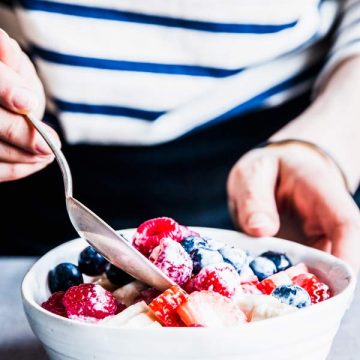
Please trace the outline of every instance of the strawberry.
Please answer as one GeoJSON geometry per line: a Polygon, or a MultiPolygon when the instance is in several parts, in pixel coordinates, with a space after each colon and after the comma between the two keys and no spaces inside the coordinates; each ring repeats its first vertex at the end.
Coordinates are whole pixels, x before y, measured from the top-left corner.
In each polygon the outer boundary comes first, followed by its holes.
{"type": "Polygon", "coordinates": [[[216,292],[222,295],[227,297],[231,297],[235,295],[236,291],[240,288],[240,278],[234,267],[229,264],[225,263],[220,263],[218,264],[205,266],[193,279],[193,283],[194,289],[199,291],[204,290],[208,290],[216,292]]]}
{"type": "Polygon", "coordinates": [[[148,220],[143,223],[138,227],[133,239],[133,246],[146,256],[149,256],[152,250],[159,245],[161,239],[166,238],[164,237],[170,238],[175,241],[180,242],[183,238],[184,229],[174,220],[170,218],[166,217],[161,217],[148,220]]]}
{"type": "Polygon", "coordinates": [[[270,295],[273,290],[278,286],[283,285],[287,285],[292,283],[291,279],[285,271],[281,271],[263,280],[259,283],[258,282],[257,287],[263,294],[270,295]]]}
{"type": "Polygon", "coordinates": [[[41,304],[41,307],[55,314],[63,317],[67,317],[67,314],[65,308],[63,304],[63,300],[65,293],[66,292],[60,291],[52,294],[49,299],[41,304]]]}
{"type": "Polygon", "coordinates": [[[72,287],[66,291],[63,300],[64,307],[69,318],[87,320],[96,320],[103,319],[109,316],[117,314],[118,308],[118,303],[115,297],[108,291],[104,289],[99,285],[93,284],[80,284],[82,285],[72,287]]]}
{"type": "Polygon", "coordinates": [[[196,291],[191,294],[186,302],[178,307],[177,312],[184,323],[189,327],[225,327],[239,325],[244,323],[247,321],[245,315],[230,299],[212,291],[196,291]]]}
{"type": "Polygon", "coordinates": [[[307,273],[298,275],[293,278],[293,283],[301,287],[306,290],[310,294],[311,302],[314,304],[318,303],[327,299],[331,297],[329,286],[324,283],[320,282],[318,278],[313,274],[307,273]]]}
{"type": "Polygon", "coordinates": [[[170,288],[154,299],[149,305],[149,307],[156,318],[165,326],[177,327],[184,326],[176,311],[179,306],[185,303],[188,297],[188,294],[178,286],[175,285],[170,288]]]}
{"type": "Polygon", "coordinates": [[[149,258],[154,264],[156,266],[172,280],[179,285],[185,284],[190,278],[192,273],[193,267],[193,263],[189,255],[179,243],[169,238],[163,238],[160,243],[151,253],[149,258]]]}
{"type": "Polygon", "coordinates": [[[285,271],[290,278],[291,279],[298,275],[305,273],[308,273],[309,271],[308,267],[303,263],[298,263],[298,264],[291,267],[286,270],[285,271]]]}

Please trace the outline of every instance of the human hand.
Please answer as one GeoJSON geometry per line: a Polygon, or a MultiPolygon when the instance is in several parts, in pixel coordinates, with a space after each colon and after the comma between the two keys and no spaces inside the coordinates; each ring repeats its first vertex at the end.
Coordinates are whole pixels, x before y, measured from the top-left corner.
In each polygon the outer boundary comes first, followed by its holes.
{"type": "MultiPolygon", "coordinates": [[[[32,63],[16,42],[0,29],[0,182],[3,182],[22,178],[40,170],[47,166],[54,158],[53,154],[45,142],[37,132],[25,119],[21,114],[25,114],[31,112],[38,118],[42,118],[45,106],[45,98],[43,88],[32,63]]],[[[55,139],[59,139],[55,131],[44,124],[55,139]]]]}
{"type": "Polygon", "coordinates": [[[314,150],[297,144],[290,144],[277,147],[267,147],[253,150],[243,156],[235,165],[230,173],[228,180],[228,187],[229,205],[235,221],[244,232],[254,236],[273,236],[280,231],[289,233],[288,229],[282,229],[287,225],[279,222],[285,213],[294,212],[300,221],[301,230],[306,237],[302,240],[307,245],[332,253],[348,262],[358,271],[360,264],[360,212],[349,194],[339,171],[333,163],[314,150]]]}

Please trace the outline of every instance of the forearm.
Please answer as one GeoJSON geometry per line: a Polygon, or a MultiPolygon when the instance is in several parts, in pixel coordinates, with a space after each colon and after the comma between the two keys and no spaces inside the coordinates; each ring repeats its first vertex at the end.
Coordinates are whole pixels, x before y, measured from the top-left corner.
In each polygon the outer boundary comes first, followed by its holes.
{"type": "Polygon", "coordinates": [[[275,141],[292,138],[306,140],[314,143],[320,146],[329,152],[339,164],[345,173],[352,191],[356,189],[360,180],[360,56],[356,56],[343,62],[332,74],[321,92],[307,110],[271,137],[271,140],[275,141]]]}

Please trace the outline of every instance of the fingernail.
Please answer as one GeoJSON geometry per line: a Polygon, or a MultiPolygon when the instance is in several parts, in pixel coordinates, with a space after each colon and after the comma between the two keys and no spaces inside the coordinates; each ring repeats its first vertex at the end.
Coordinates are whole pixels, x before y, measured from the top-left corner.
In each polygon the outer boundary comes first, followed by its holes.
{"type": "Polygon", "coordinates": [[[37,106],[37,101],[35,97],[31,91],[25,88],[16,88],[14,92],[12,98],[12,103],[15,108],[20,111],[28,111],[36,108],[37,106]]]}
{"type": "Polygon", "coordinates": [[[35,147],[36,152],[39,154],[45,154],[43,155],[48,156],[52,153],[50,148],[42,137],[38,136],[36,140],[35,147]]]}
{"type": "Polygon", "coordinates": [[[49,162],[53,160],[54,156],[55,155],[49,154],[47,155],[40,155],[36,156],[36,161],[41,162],[49,162]]]}
{"type": "Polygon", "coordinates": [[[272,223],[270,218],[266,215],[262,213],[256,213],[252,215],[251,215],[249,219],[247,224],[249,228],[254,228],[252,229],[259,228],[265,228],[271,225],[272,223]]]}

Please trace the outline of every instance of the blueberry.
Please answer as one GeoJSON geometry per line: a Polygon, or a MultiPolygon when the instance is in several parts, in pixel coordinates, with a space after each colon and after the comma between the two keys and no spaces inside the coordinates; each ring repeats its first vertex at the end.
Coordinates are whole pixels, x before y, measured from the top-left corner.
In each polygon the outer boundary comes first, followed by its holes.
{"type": "Polygon", "coordinates": [[[223,263],[223,258],[219,252],[215,250],[206,249],[202,248],[198,248],[198,249],[193,250],[190,255],[191,258],[193,262],[193,273],[196,274],[204,267],[208,265],[211,265],[219,263],[223,263]]]}
{"type": "Polygon", "coordinates": [[[51,293],[68,290],[70,287],[84,283],[83,282],[83,277],[79,269],[76,265],[69,263],[62,263],[58,265],[53,269],[49,273],[48,280],[49,286],[51,293]]]}
{"type": "Polygon", "coordinates": [[[88,246],[80,253],[78,261],[78,266],[81,272],[84,274],[91,276],[101,275],[105,270],[105,268],[108,263],[106,259],[101,255],[92,247],[88,246]]]}
{"type": "Polygon", "coordinates": [[[267,258],[260,256],[252,260],[249,265],[252,270],[253,270],[254,274],[258,277],[259,281],[261,281],[270,276],[274,274],[277,270],[275,265],[272,261],[267,258]]]}
{"type": "Polygon", "coordinates": [[[277,269],[277,272],[283,271],[291,267],[293,265],[292,264],[289,258],[283,253],[276,252],[272,251],[268,251],[260,255],[272,261],[275,265],[277,269]]]}
{"type": "Polygon", "coordinates": [[[219,250],[219,251],[222,256],[224,261],[230,264],[235,268],[238,273],[240,273],[242,268],[246,264],[247,256],[245,251],[240,249],[231,247],[230,246],[226,246],[220,249],[219,250]]]}
{"type": "Polygon", "coordinates": [[[190,253],[196,249],[202,249],[217,250],[222,247],[222,244],[209,238],[203,237],[193,236],[191,235],[182,240],[180,244],[182,245],[186,252],[190,254],[190,253]]]}
{"type": "Polygon", "coordinates": [[[135,280],[132,276],[120,269],[109,263],[105,270],[106,275],[109,281],[113,284],[119,286],[123,286],[135,280]]]}
{"type": "Polygon", "coordinates": [[[289,285],[282,285],[275,288],[271,294],[273,296],[283,303],[299,308],[307,307],[307,306],[311,305],[311,299],[309,295],[306,290],[297,285],[291,284],[289,285]]]}

